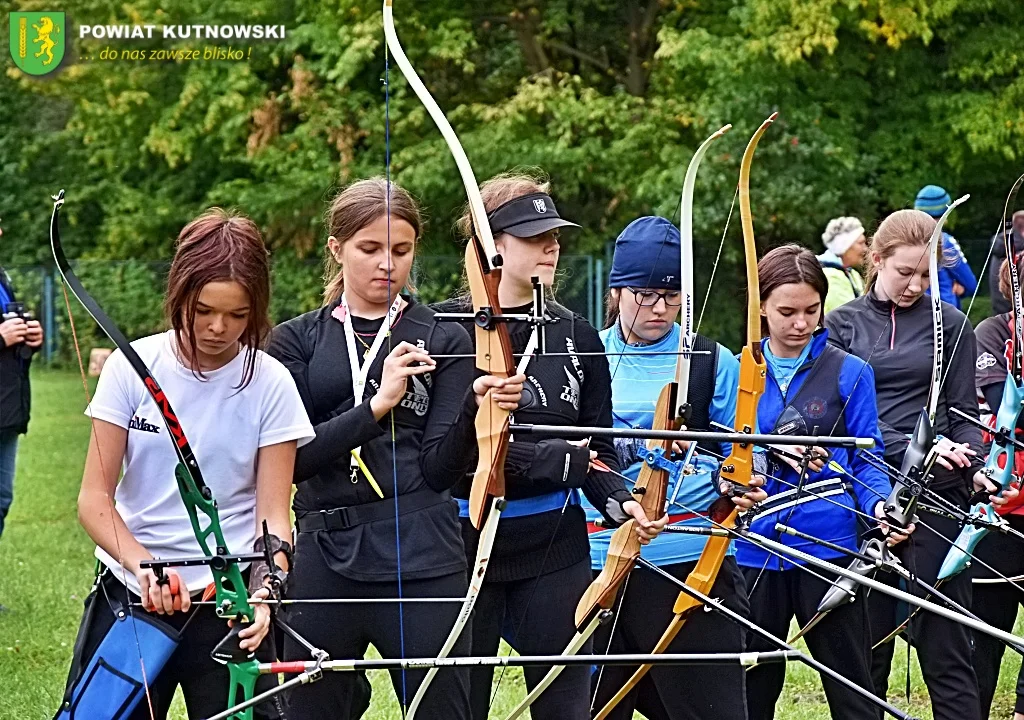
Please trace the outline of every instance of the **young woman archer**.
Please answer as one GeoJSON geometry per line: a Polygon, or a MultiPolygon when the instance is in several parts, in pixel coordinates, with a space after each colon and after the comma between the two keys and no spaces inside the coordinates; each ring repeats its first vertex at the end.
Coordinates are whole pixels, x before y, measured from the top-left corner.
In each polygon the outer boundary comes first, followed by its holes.
{"type": "MultiPolygon", "coordinates": [[[[808,249],[788,244],[769,251],[757,264],[761,290],[762,346],[767,368],[766,389],[758,404],[758,422],[762,432],[781,432],[784,427],[798,427],[796,434],[848,435],[875,438],[877,452],[881,455],[881,438],[875,405],[874,377],[870,365],[830,344],[828,331],[821,327],[829,284],[817,258],[808,249]]],[[[882,518],[882,505],[891,488],[886,475],[869,463],[861,451],[835,448],[829,457],[856,479],[847,492],[846,476],[821,459],[827,456],[823,449],[805,469],[795,457],[806,448],[790,446],[783,453],[769,453],[768,495],[750,529],[823,559],[847,565],[847,556],[826,546],[776,531],[777,522],[855,552],[858,548],[859,523],[855,511],[870,517],[882,518]]],[[[810,573],[748,541],[739,541],[737,559],[746,577],[752,621],[777,635],[785,637],[794,616],[802,627],[815,617],[819,603],[832,586],[816,572],[810,573]]],[[[867,689],[872,689],[867,606],[862,593],[855,602],[846,603],[828,613],[805,636],[812,656],[867,689]]],[[[750,719],[771,720],[786,677],[785,665],[754,666],[747,675],[746,693],[750,719]]],[[[832,718],[852,720],[879,716],[877,706],[825,676],[822,681],[832,718]]],[[[749,650],[771,649],[758,636],[749,637],[749,650]]],[[[906,537],[892,535],[893,543],[906,537]]]]}
{"type": "MultiPolygon", "coordinates": [[[[615,428],[647,429],[652,426],[659,394],[667,383],[674,381],[681,328],[676,322],[682,303],[680,272],[681,250],[679,228],[663,217],[642,217],[630,223],[616,239],[610,275],[605,328],[599,335],[609,355],[612,380],[612,414],[615,428]]],[[[747,670],[739,665],[659,666],[652,669],[629,696],[616,706],[609,718],[631,718],[635,709],[648,718],[686,718],[714,715],[731,720],[746,720],[743,687],[747,670]]],[[[599,653],[645,653],[655,646],[671,618],[679,589],[644,570],[632,571],[621,599],[615,600],[616,618],[595,635],[594,646],[599,653]]],[[[691,362],[688,401],[691,407],[688,429],[714,430],[713,422],[731,429],[735,422],[740,363],[728,349],[698,333],[691,362]]],[[[697,447],[692,466],[671,477],[667,489],[669,522],[706,528],[708,508],[721,496],[715,481],[720,462],[713,454],[729,455],[731,444],[697,447]]],[[[723,652],[743,652],[745,645],[745,631],[719,613],[695,613],[665,652],[675,653],[701,652],[711,648],[723,652]]],[[[703,536],[664,533],[643,549],[643,557],[683,581],[689,576],[707,542],[703,536]]],[[[742,575],[731,552],[724,562],[713,587],[713,595],[731,609],[746,616],[749,612],[742,575]]],[[[636,668],[627,666],[605,666],[593,675],[594,707],[601,708],[622,687],[636,668]]],[[[590,528],[591,562],[595,574],[605,566],[612,531],[597,527],[598,511],[585,503],[590,528]]],[[[646,445],[644,440],[622,439],[614,443],[623,475],[635,483],[643,465],[639,453],[646,445]]],[[[761,476],[751,479],[752,490],[732,501],[744,510],[765,498],[761,476]]],[[[676,447],[679,464],[687,449],[685,442],[676,447]]]]}
{"type": "MultiPolygon", "coordinates": [[[[220,521],[229,552],[241,553],[261,549],[263,522],[277,539],[291,537],[288,504],[296,446],[314,437],[295,387],[284,367],[259,349],[270,328],[268,312],[270,288],[268,255],[258,228],[247,218],[212,209],[187,225],[179,235],[164,303],[170,331],[133,341],[131,346],[161,385],[188,437],[194,441],[196,458],[219,505],[220,521]]],[[[177,457],[159,406],[123,353],[117,350],[107,360],[87,413],[92,419],[92,434],[78,502],[79,521],[97,545],[96,555],[104,569],[86,603],[86,616],[76,647],[72,676],[132,607],[123,604],[139,602],[178,634],[177,645],[161,669],[143,667],[144,699],[129,716],[134,720],[166,717],[176,688],[181,686],[191,718],[207,717],[227,709],[228,669],[211,658],[211,652],[224,638],[227,628],[211,607],[192,605],[213,580],[207,565],[163,569],[163,581],[141,561],[202,555],[174,476],[177,457]]],[[[271,620],[268,605],[256,605],[254,622],[239,633],[241,648],[270,661],[275,655],[265,640],[271,620]]],[[[266,565],[247,570],[250,594],[266,598],[266,565]]],[[[275,562],[288,570],[287,542],[275,562]]],[[[279,707],[257,707],[257,712],[276,718],[279,707]]],[[[113,694],[123,682],[107,686],[113,694]]]]}
{"type": "MultiPolygon", "coordinates": [[[[867,293],[828,314],[825,321],[832,342],[867,362],[874,371],[878,413],[887,462],[899,468],[922,407],[927,407],[935,361],[940,361],[945,381],[940,385],[934,431],[939,438],[929,489],[966,511],[971,493],[984,490],[995,494],[998,488],[984,476],[976,448],[981,448],[981,430],[949,410],[954,408],[977,418],[978,410],[974,384],[975,336],[967,316],[947,303],[941,303],[944,354],[936,360],[933,349],[933,316],[924,292],[929,286],[929,242],[937,220],[918,210],[897,210],[882,221],[871,241],[867,293]]],[[[928,613],[915,615],[909,635],[916,648],[936,720],[974,720],[980,717],[978,686],[972,662],[971,636],[966,627],[928,613]]],[[[940,566],[960,528],[957,521],[931,512],[921,519],[937,532],[919,532],[894,550],[907,568],[929,583],[935,582],[940,566]]],[[[868,607],[873,645],[884,638],[899,625],[896,602],[877,593],[870,594],[868,607]]],[[[894,642],[877,647],[872,654],[872,674],[876,695],[886,696],[894,642]]],[[[942,591],[956,603],[971,606],[971,578],[963,573],[943,583],[942,591]]],[[[993,496],[991,502],[999,506],[1018,493],[1010,489],[993,496]]]]}
{"type": "MultiPolygon", "coordinates": [[[[502,637],[523,655],[558,654],[575,634],[575,606],[592,581],[585,515],[578,502],[581,490],[614,526],[635,517],[641,542],[646,543],[659,532],[668,519],[648,519],[616,475],[589,467],[593,457],[617,469],[613,443],[596,437],[588,444],[514,433],[505,463],[507,505],[501,516],[487,574],[477,602],[472,627],[472,654],[495,655],[502,637]]],[[[611,427],[609,368],[598,333],[586,320],[551,301],[546,308],[553,321],[536,330],[527,322],[509,322],[509,333],[513,350],[527,378],[515,422],[611,427]],[[532,355],[541,331],[546,333],[547,354],[532,355]]],[[[528,175],[512,173],[495,177],[480,186],[496,245],[504,260],[498,295],[503,314],[528,314],[532,309],[534,276],[549,291],[554,281],[560,251],[559,230],[578,226],[560,217],[545,182],[528,175]]],[[[589,673],[586,667],[567,668],[530,707],[533,719],[584,720],[589,717],[589,673]]],[[[486,719],[490,699],[492,669],[473,669],[471,689],[473,718],[486,719]]],[[[475,555],[479,536],[470,523],[466,503],[460,499],[467,556],[475,555]]],[[[469,297],[453,299],[434,307],[453,312],[469,311],[469,297]]],[[[528,689],[532,689],[550,668],[529,668],[524,672],[528,689]]],[[[469,237],[471,223],[467,213],[458,223],[462,234],[469,237]]],[[[457,497],[468,498],[469,478],[455,489],[457,497]]]]}
{"type": "MultiPolygon", "coordinates": [[[[456,507],[448,490],[467,472],[476,444],[474,421],[479,402],[490,387],[502,408],[513,409],[520,398],[521,378],[474,377],[470,339],[460,325],[435,321],[433,311],[405,294],[423,221],[413,196],[394,183],[378,178],[354,182],[336,196],[328,209],[324,306],[276,327],[269,352],[283,362],[293,376],[318,437],[296,456],[294,505],[297,536],[290,597],[308,600],[331,598],[355,601],[344,605],[308,603],[294,606],[289,615],[293,628],[336,658],[362,657],[371,643],[384,658],[436,656],[459,611],[459,604],[401,603],[404,598],[462,598],[468,589],[466,562],[456,507]]],[[[367,706],[359,675],[329,672],[321,681],[297,689],[289,698],[289,717],[298,720],[358,717],[367,706]]],[[[469,718],[468,670],[442,672],[424,697],[421,708],[428,717],[469,718]]],[[[391,672],[397,698],[404,707],[411,702],[426,671],[391,672]]],[[[284,652],[286,659],[309,659],[306,647],[288,637],[284,652]]],[[[469,648],[467,635],[453,652],[465,655],[469,648]]]]}

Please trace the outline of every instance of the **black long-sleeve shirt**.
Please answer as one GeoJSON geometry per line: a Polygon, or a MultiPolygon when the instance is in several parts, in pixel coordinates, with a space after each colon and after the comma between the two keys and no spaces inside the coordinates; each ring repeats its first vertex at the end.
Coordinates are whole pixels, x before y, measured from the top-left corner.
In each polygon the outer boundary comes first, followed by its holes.
{"type": "MultiPolygon", "coordinates": [[[[978,349],[978,357],[975,377],[977,389],[981,392],[993,416],[999,412],[1006,378],[1009,372],[1007,359],[1012,350],[1011,312],[1006,312],[983,320],[976,330],[978,349]]],[[[1016,423],[1018,431],[1024,430],[1024,412],[1016,423]]]]}
{"type": "MultiPolygon", "coordinates": [[[[611,427],[611,379],[603,344],[596,330],[585,319],[557,305],[549,304],[547,310],[559,321],[545,326],[547,355],[538,355],[529,362],[523,400],[514,414],[516,423],[611,427]]],[[[524,579],[567,567],[590,555],[585,514],[579,506],[514,518],[501,518],[486,579],[499,582],[524,579]]],[[[535,444],[544,438],[525,434],[515,435],[514,428],[505,467],[506,498],[512,500],[534,497],[564,489],[559,478],[529,480],[528,474],[535,444]]],[[[591,470],[582,488],[588,500],[616,525],[626,520],[621,504],[632,499],[620,478],[612,473],[591,470]]],[[[523,353],[533,329],[528,322],[509,322],[509,334],[514,354],[523,353]]],[[[618,460],[612,439],[594,437],[589,448],[597,452],[598,458],[617,472],[618,460]]],[[[440,312],[470,312],[468,298],[458,298],[433,306],[440,312]]],[[[478,535],[467,520],[463,520],[463,536],[469,554],[474,554],[478,535]]],[[[468,476],[453,490],[458,497],[468,497],[472,478],[468,476]]],[[[507,314],[529,314],[530,306],[502,309],[507,314]]]]}
{"type": "MultiPolygon", "coordinates": [[[[0,432],[26,433],[29,421],[31,404],[31,395],[29,371],[32,357],[40,348],[30,348],[22,342],[8,347],[0,336],[0,432]]],[[[4,269],[0,266],[0,283],[11,301],[15,300],[14,290],[4,269]]],[[[0,302],[0,314],[6,310],[0,302]]]]}
{"type": "MultiPolygon", "coordinates": [[[[879,420],[888,459],[892,464],[899,465],[921,411],[927,404],[933,369],[933,325],[929,298],[923,296],[913,306],[901,308],[886,300],[879,300],[872,291],[826,314],[826,320],[831,342],[866,361],[874,371],[879,420]]],[[[978,413],[974,377],[976,342],[972,326],[964,314],[949,304],[942,302],[943,322],[943,376],[945,380],[940,389],[934,431],[981,453],[981,430],[949,410],[953,407],[977,419],[978,413]]],[[[936,490],[959,482],[969,487],[974,473],[983,465],[980,454],[972,458],[971,466],[952,475],[935,465],[936,478],[932,486],[936,490]]]]}
{"type": "MultiPolygon", "coordinates": [[[[297,451],[294,508],[297,514],[377,502],[393,503],[396,488],[399,496],[427,489],[445,494],[469,469],[470,449],[475,447],[472,346],[464,329],[452,323],[435,323],[432,310],[411,300],[393,326],[391,340],[385,343],[369,368],[363,401],[356,407],[343,323],[331,315],[339,303],[304,314],[275,328],[268,352],[289,368],[317,435],[315,440],[297,451]],[[383,363],[391,348],[403,341],[425,348],[430,354],[467,356],[438,359],[435,371],[408,379],[404,399],[378,422],[374,417],[369,402],[380,386],[383,363]],[[377,481],[386,499],[382,501],[361,474],[352,483],[350,451],[360,446],[360,456],[377,481]]],[[[454,501],[439,503],[399,518],[403,578],[436,577],[465,568],[465,556],[460,538],[454,501]]],[[[354,580],[395,581],[397,570],[395,516],[329,533],[319,533],[321,548],[335,571],[354,580]]],[[[352,319],[357,332],[374,333],[384,320],[352,319]]]]}

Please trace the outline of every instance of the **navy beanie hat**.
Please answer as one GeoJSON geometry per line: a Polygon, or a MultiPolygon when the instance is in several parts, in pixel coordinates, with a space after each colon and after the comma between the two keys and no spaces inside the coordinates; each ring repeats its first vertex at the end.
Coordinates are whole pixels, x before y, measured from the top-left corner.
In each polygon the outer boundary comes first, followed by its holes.
{"type": "Polygon", "coordinates": [[[920,190],[915,199],[914,208],[922,211],[935,218],[939,218],[946,210],[951,203],[951,197],[945,189],[936,185],[927,185],[920,190]]]}
{"type": "Polygon", "coordinates": [[[632,221],[616,239],[608,288],[626,287],[661,289],[680,291],[681,287],[680,269],[681,253],[680,233],[677,227],[667,219],[655,216],[645,216],[632,221]]]}

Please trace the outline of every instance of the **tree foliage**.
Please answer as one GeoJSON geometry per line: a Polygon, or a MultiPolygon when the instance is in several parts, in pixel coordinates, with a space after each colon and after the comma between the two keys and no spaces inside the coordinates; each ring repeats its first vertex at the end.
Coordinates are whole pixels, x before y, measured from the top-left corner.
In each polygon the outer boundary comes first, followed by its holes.
{"type": "MultiPolygon", "coordinates": [[[[974,197],[953,222],[954,233],[971,238],[988,234],[997,226],[1005,192],[1024,164],[1024,52],[1019,48],[1024,22],[1017,0],[582,0],[394,1],[396,23],[404,48],[461,137],[480,179],[520,166],[538,166],[549,174],[562,212],[585,227],[565,243],[566,253],[601,253],[631,219],[650,212],[677,218],[682,174],[697,143],[727,121],[736,125],[704,163],[696,194],[697,286],[706,287],[732,207],[739,157],[751,131],[774,109],[782,114],[759,148],[752,179],[755,226],[761,247],[795,241],[819,250],[821,231],[831,216],[855,214],[870,228],[892,209],[908,206],[919,186],[932,182],[974,197]]],[[[5,264],[43,260],[49,193],[67,187],[68,245],[77,257],[166,261],[179,228],[210,204],[240,208],[260,223],[274,252],[301,260],[320,251],[325,200],[348,180],[387,172],[421,199],[431,219],[425,243],[431,252],[457,254],[451,226],[464,199],[458,174],[440,135],[394,65],[387,64],[379,3],[362,0],[225,1],[214,5],[196,0],[89,0],[75,5],[74,23],[267,23],[287,26],[286,40],[251,44],[251,54],[242,62],[144,62],[97,60],[102,47],[168,47],[169,42],[73,40],[65,69],[44,79],[28,79],[12,66],[7,51],[0,81],[0,165],[5,264]]],[[[742,276],[738,221],[732,216],[712,296],[715,307],[736,307],[742,276]]],[[[701,330],[735,340],[740,313],[716,312],[701,330]]],[[[39,3],[23,0],[9,9],[34,10],[39,3]]],[[[211,44],[179,40],[182,48],[211,44]]]]}

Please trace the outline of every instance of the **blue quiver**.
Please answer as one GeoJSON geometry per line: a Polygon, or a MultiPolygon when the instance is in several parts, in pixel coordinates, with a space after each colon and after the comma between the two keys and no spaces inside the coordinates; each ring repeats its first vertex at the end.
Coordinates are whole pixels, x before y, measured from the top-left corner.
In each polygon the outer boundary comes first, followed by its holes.
{"type": "MultiPolygon", "coordinates": [[[[83,666],[80,657],[82,641],[91,618],[87,618],[75,649],[70,682],[54,720],[122,720],[131,714],[146,697],[146,683],[153,683],[179,643],[179,635],[171,626],[145,613],[130,613],[122,606],[113,608],[116,618],[94,653],[83,666]]],[[[92,599],[94,604],[105,601],[104,594],[101,590],[92,599]]]]}

